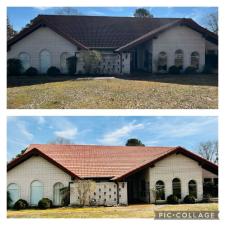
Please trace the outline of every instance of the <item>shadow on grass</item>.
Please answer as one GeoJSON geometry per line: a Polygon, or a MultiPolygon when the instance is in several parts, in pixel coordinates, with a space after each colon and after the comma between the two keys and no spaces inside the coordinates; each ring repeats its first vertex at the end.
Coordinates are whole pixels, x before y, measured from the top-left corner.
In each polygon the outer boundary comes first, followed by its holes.
{"type": "Polygon", "coordinates": [[[190,85],[209,86],[218,86],[218,75],[216,74],[181,74],[177,75],[167,74],[155,74],[141,73],[135,74],[134,72],[134,74],[123,76],[122,79],[133,80],[156,82],[165,83],[177,84],[186,85],[190,85]]]}
{"type": "MultiPolygon", "coordinates": [[[[183,74],[178,75],[164,74],[156,74],[158,75],[146,73],[140,72],[141,73],[136,73],[128,75],[115,75],[114,77],[118,79],[128,80],[141,81],[157,82],[164,83],[169,83],[187,85],[212,86],[218,86],[218,75],[216,74],[193,74],[189,75],[183,74]]],[[[31,77],[20,75],[18,76],[9,76],[7,79],[7,87],[15,87],[42,84],[54,82],[73,81],[79,78],[96,77],[101,77],[98,75],[99,76],[81,75],[72,75],[74,76],[65,75],[49,76],[45,75],[29,76],[31,77]]],[[[112,75],[100,75],[103,77],[112,77],[112,75]]]]}

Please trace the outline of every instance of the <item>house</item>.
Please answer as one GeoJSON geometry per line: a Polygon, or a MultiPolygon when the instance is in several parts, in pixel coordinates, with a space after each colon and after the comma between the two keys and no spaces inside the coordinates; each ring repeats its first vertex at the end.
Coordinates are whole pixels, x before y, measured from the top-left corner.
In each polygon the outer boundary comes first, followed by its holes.
{"type": "Polygon", "coordinates": [[[159,200],[164,202],[169,195],[174,194],[182,201],[185,196],[189,194],[193,195],[199,202],[203,197],[203,182],[207,179],[212,179],[218,182],[218,166],[194,153],[181,147],[154,147],[132,146],[105,146],[83,145],[33,144],[19,157],[8,163],[7,168],[7,188],[14,202],[21,198],[26,200],[32,206],[37,205],[39,200],[46,197],[52,200],[54,205],[60,206],[62,198],[60,189],[67,186],[70,190],[70,205],[79,204],[78,183],[81,180],[90,180],[94,181],[96,185],[89,194],[90,201],[94,201],[96,205],[114,205],[121,204],[125,205],[139,202],[154,203],[155,199],[154,190],[160,190],[159,200]]]}
{"type": "Polygon", "coordinates": [[[199,25],[191,19],[177,18],[147,18],[125,17],[89,16],[40,15],[34,19],[30,25],[13,38],[8,41],[8,58],[19,58],[22,62],[24,69],[25,70],[32,66],[39,70],[43,75],[49,67],[54,66],[60,69],[62,73],[67,73],[67,58],[71,56],[76,56],[76,73],[84,73],[84,62],[80,52],[87,50],[96,50],[100,52],[102,56],[101,62],[99,64],[99,73],[104,74],[129,74],[138,71],[145,71],[151,73],[165,73],[171,66],[175,65],[183,70],[189,66],[195,67],[198,72],[202,71],[206,63],[208,55],[218,55],[218,36],[199,25]]]}

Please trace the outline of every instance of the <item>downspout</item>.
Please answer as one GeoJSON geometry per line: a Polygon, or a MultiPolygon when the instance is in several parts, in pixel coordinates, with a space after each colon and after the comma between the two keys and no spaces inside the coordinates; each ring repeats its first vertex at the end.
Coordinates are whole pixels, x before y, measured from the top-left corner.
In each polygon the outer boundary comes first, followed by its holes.
{"type": "Polygon", "coordinates": [[[120,53],[120,71],[122,75],[122,53],[120,53]]]}
{"type": "Polygon", "coordinates": [[[119,205],[119,184],[116,180],[117,190],[117,205],[119,205]]]}

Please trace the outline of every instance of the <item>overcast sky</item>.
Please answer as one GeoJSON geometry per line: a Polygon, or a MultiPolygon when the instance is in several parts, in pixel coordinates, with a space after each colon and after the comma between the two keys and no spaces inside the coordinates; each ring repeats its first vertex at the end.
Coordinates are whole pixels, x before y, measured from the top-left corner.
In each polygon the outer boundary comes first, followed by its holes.
{"type": "Polygon", "coordinates": [[[138,138],[147,146],[182,146],[195,152],[199,143],[210,140],[217,140],[218,130],[217,117],[135,117],[99,117],[8,117],[8,144],[8,161],[31,143],[48,143],[54,140],[58,137],[69,139],[71,143],[82,144],[111,145],[125,145],[128,138],[138,138]]]}
{"type": "MultiPolygon", "coordinates": [[[[208,25],[207,18],[210,13],[217,13],[218,8],[214,7],[150,7],[145,7],[149,9],[152,14],[156,17],[172,17],[187,18],[191,18],[206,28],[208,25]]],[[[53,14],[61,8],[45,7],[8,7],[8,16],[12,25],[13,25],[14,29],[18,31],[28,23],[28,22],[39,14],[53,14]]],[[[107,7],[109,8],[103,7],[75,7],[80,14],[85,15],[108,16],[132,16],[134,11],[138,7],[107,7]]]]}

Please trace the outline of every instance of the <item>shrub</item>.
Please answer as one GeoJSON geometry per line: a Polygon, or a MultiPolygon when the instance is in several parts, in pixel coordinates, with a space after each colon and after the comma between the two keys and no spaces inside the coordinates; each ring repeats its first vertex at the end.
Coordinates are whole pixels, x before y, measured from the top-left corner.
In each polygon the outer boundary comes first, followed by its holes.
{"type": "Polygon", "coordinates": [[[33,67],[29,67],[24,73],[24,75],[33,76],[39,75],[38,74],[38,70],[37,69],[33,67]]]}
{"type": "Polygon", "coordinates": [[[173,195],[169,195],[167,198],[167,203],[170,204],[178,204],[179,202],[179,200],[177,196],[173,195]]]}
{"type": "Polygon", "coordinates": [[[27,201],[22,199],[20,199],[16,202],[15,203],[13,207],[14,209],[18,210],[27,209],[28,207],[29,206],[27,201]]]}
{"type": "Polygon", "coordinates": [[[7,191],[7,208],[11,208],[12,206],[12,199],[9,191],[7,191]]]}
{"type": "Polygon", "coordinates": [[[74,75],[76,72],[76,67],[77,57],[76,56],[72,56],[68,58],[67,59],[67,64],[68,74],[70,75],[74,75]]]}
{"type": "Polygon", "coordinates": [[[59,69],[56,67],[53,66],[51,67],[47,70],[47,75],[53,76],[52,75],[54,76],[55,75],[60,75],[61,74],[60,69],[59,69]]]}
{"type": "Polygon", "coordinates": [[[10,58],[12,59],[8,59],[7,62],[7,74],[8,76],[11,75],[9,76],[14,75],[21,75],[23,70],[23,68],[21,60],[14,58],[10,58]]]}
{"type": "Polygon", "coordinates": [[[168,68],[170,69],[168,70],[169,74],[180,74],[181,70],[181,68],[174,65],[168,68]]]}
{"type": "Polygon", "coordinates": [[[38,203],[38,208],[41,209],[47,209],[52,207],[52,201],[51,200],[47,198],[45,198],[41,199],[38,203]]]}
{"type": "Polygon", "coordinates": [[[194,196],[190,195],[189,195],[185,196],[185,198],[183,199],[183,203],[190,204],[194,204],[195,203],[195,199],[194,196]]]}
{"type": "Polygon", "coordinates": [[[196,68],[192,66],[188,66],[185,70],[184,73],[187,74],[196,74],[197,73],[197,69],[196,68]]]}

